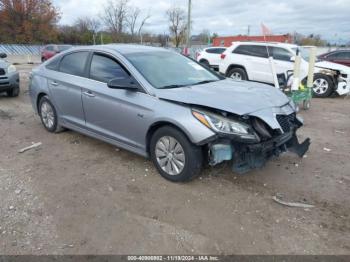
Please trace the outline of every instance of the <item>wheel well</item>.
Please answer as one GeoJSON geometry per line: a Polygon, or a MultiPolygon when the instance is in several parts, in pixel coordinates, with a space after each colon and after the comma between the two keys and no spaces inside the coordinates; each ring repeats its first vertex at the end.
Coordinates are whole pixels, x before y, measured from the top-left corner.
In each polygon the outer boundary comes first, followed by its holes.
{"type": "Polygon", "coordinates": [[[39,96],[38,94],[36,102],[37,110],[39,113],[39,105],[41,98],[47,95],[46,93],[39,93],[39,96]]]}
{"type": "Polygon", "coordinates": [[[150,142],[153,135],[155,131],[162,127],[166,126],[170,126],[176,129],[181,132],[188,138],[187,134],[180,128],[172,123],[165,121],[161,121],[153,124],[152,125],[149,129],[146,136],[146,151],[149,155],[150,151],[150,142]]]}
{"type": "Polygon", "coordinates": [[[210,62],[206,59],[200,59],[199,63],[200,61],[200,63],[205,62],[205,61],[209,63],[210,62]]]}
{"type": "Polygon", "coordinates": [[[244,66],[235,64],[231,64],[227,69],[225,74],[227,77],[228,72],[232,69],[236,68],[240,68],[244,70],[248,78],[248,76],[247,72],[244,66]]]}

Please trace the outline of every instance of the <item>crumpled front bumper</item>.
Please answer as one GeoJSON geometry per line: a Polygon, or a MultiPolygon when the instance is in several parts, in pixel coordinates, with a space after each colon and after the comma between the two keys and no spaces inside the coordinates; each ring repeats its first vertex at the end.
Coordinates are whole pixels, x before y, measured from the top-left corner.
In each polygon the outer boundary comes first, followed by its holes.
{"type": "Polygon", "coordinates": [[[309,138],[308,138],[300,144],[296,135],[296,130],[295,130],[282,134],[267,141],[261,142],[262,143],[250,144],[238,143],[229,139],[222,139],[209,144],[209,165],[215,165],[228,160],[232,161],[232,168],[234,172],[242,174],[254,169],[263,167],[270,158],[276,157],[285,152],[289,151],[294,153],[301,157],[307,152],[311,143],[309,138]]]}

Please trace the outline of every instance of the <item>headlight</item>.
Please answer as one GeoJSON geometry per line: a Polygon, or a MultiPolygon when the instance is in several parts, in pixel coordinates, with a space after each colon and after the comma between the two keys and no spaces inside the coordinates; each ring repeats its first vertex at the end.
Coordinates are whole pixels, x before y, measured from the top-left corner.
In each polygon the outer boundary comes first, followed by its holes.
{"type": "Polygon", "coordinates": [[[14,65],[10,65],[7,69],[7,72],[10,73],[16,72],[16,67],[14,65]]]}
{"type": "Polygon", "coordinates": [[[255,133],[250,130],[250,126],[244,123],[223,117],[219,115],[207,112],[196,110],[192,110],[193,116],[197,119],[203,124],[214,131],[218,133],[233,135],[237,135],[242,138],[251,139],[258,139],[255,133]]]}

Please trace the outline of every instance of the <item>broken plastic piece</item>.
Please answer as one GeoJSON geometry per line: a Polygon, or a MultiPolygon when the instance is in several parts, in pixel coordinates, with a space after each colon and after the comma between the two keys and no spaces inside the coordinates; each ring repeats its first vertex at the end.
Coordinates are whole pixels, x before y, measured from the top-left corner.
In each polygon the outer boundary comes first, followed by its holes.
{"type": "Polygon", "coordinates": [[[209,164],[213,166],[220,163],[224,161],[230,160],[232,159],[233,151],[232,146],[229,144],[214,144],[210,146],[209,153],[210,158],[209,159],[209,164]]]}
{"type": "Polygon", "coordinates": [[[307,204],[295,202],[287,202],[280,199],[275,196],[273,196],[272,199],[276,202],[282,205],[292,207],[310,208],[314,207],[314,205],[307,204]]]}
{"type": "Polygon", "coordinates": [[[31,149],[41,146],[43,144],[40,142],[36,143],[35,143],[30,146],[23,148],[18,151],[18,153],[22,153],[31,149]]]}
{"type": "Polygon", "coordinates": [[[308,150],[311,143],[310,138],[305,139],[303,143],[300,144],[296,135],[294,135],[292,139],[289,142],[288,146],[288,150],[296,154],[300,157],[303,157],[304,155],[308,150]]]}

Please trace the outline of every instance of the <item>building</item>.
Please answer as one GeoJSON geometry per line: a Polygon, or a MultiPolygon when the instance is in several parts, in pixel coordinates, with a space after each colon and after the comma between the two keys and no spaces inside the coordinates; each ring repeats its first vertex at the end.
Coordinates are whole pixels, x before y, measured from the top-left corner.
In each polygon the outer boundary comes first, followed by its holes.
{"type": "Polygon", "coordinates": [[[284,35],[268,35],[264,37],[265,36],[253,36],[241,35],[233,36],[217,37],[213,39],[213,46],[223,46],[228,47],[232,45],[232,42],[256,41],[261,42],[267,41],[268,42],[293,43],[293,38],[290,34],[286,34],[284,35]]]}

